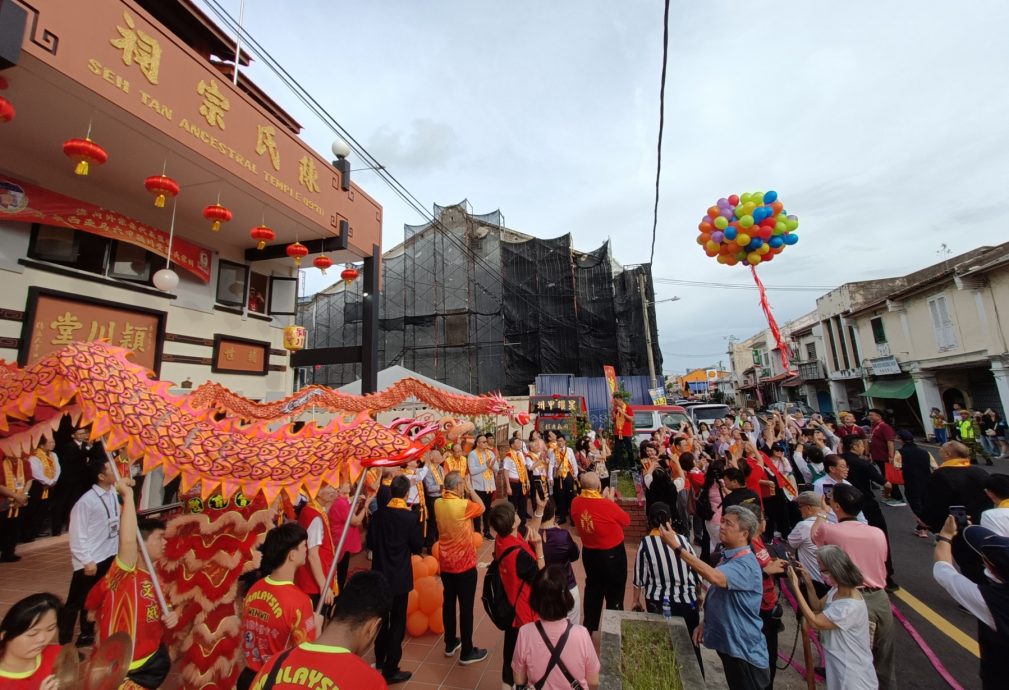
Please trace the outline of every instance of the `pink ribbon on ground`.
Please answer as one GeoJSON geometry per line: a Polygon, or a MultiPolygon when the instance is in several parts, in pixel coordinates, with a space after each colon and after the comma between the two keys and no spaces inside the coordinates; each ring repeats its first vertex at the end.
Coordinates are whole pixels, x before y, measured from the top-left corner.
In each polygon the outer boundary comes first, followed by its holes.
{"type": "Polygon", "coordinates": [[[938,658],[934,652],[908,620],[892,602],[891,606],[894,617],[898,620],[925,655],[940,676],[945,680],[952,690],[963,690],[963,688],[953,677],[938,658]]]}

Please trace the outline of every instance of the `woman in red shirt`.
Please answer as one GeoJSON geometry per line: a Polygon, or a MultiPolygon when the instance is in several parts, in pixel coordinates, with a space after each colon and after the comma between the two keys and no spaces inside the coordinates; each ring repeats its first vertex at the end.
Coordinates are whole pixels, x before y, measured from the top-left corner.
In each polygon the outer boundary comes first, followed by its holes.
{"type": "Polygon", "coordinates": [[[502,673],[502,682],[509,686],[514,685],[512,661],[520,626],[539,620],[530,603],[531,584],[540,569],[545,566],[542,543],[539,533],[539,521],[534,518],[527,530],[527,537],[523,538],[519,532],[521,522],[512,503],[501,502],[492,507],[489,514],[489,521],[496,534],[494,557],[498,562],[499,573],[509,602],[514,603],[515,617],[512,626],[505,632],[502,673]]]}
{"type": "Polygon", "coordinates": [[[57,615],[61,606],[60,600],[52,594],[38,593],[29,596],[14,604],[0,623],[0,690],[57,690],[59,685],[54,674],[55,661],[61,647],[53,643],[57,630],[57,615]]]}
{"type": "MultiPolygon", "coordinates": [[[[751,542],[751,547],[762,570],[762,578],[763,592],[759,612],[762,622],[762,631],[767,645],[768,657],[771,661],[769,688],[773,687],[776,668],[775,661],[778,656],[778,634],[783,627],[781,623],[782,609],[778,601],[778,592],[774,578],[784,573],[785,561],[771,556],[766,547],[762,537],[755,535],[751,542]]],[[[755,513],[759,523],[758,535],[763,534],[766,528],[763,510],[758,505],[746,505],[745,507],[755,513]]]]}

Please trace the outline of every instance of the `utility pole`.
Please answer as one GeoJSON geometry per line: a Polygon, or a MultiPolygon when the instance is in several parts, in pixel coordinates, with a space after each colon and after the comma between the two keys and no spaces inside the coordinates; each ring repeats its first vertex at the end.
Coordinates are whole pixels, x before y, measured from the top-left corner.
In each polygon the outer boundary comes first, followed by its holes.
{"type": "Polygon", "coordinates": [[[650,382],[650,388],[656,388],[656,376],[649,316],[649,304],[647,299],[644,273],[643,272],[638,275],[638,283],[643,313],[643,319],[645,334],[650,382]]]}

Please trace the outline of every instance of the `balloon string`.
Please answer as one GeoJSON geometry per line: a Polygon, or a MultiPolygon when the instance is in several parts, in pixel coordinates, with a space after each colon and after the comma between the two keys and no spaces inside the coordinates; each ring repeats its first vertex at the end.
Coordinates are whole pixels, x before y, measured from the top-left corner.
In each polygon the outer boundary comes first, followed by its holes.
{"type": "Polygon", "coordinates": [[[781,360],[784,371],[791,374],[789,350],[782,339],[780,331],[772,312],[766,293],[764,286],[757,274],[755,266],[751,266],[751,272],[755,281],[760,297],[760,304],[768,323],[773,338],[774,338],[781,360]]]}

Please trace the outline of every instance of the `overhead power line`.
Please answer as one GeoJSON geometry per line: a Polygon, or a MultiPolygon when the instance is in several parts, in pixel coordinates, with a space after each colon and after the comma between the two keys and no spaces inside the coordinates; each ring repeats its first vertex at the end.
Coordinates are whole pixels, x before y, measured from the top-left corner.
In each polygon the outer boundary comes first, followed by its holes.
{"type": "Polygon", "coordinates": [[[670,0],[665,0],[664,7],[662,62],[660,82],[659,105],[659,119],[657,149],[657,154],[654,207],[653,212],[653,223],[649,263],[653,263],[657,232],[660,191],[663,134],[664,126],[665,93],[668,51],[670,0]]]}

